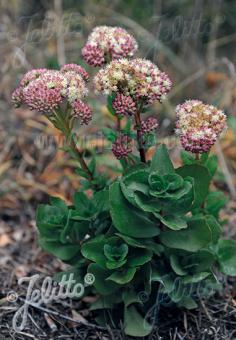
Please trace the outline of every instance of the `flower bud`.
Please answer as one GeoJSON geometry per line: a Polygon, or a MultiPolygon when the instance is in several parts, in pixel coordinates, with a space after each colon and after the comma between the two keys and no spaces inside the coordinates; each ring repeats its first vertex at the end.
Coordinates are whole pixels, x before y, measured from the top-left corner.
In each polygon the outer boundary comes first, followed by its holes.
{"type": "Polygon", "coordinates": [[[112,147],[112,151],[115,156],[117,159],[121,159],[128,156],[128,154],[132,152],[132,147],[131,142],[132,142],[131,138],[126,135],[120,135],[113,144],[112,147]]]}

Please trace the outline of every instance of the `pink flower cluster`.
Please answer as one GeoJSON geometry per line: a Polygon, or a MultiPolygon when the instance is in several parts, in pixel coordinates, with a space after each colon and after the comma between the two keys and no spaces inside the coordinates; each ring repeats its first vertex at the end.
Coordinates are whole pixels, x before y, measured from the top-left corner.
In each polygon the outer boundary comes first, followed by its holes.
{"type": "Polygon", "coordinates": [[[44,73],[48,71],[48,69],[44,68],[40,68],[42,69],[34,69],[30,71],[27,72],[23,77],[20,82],[20,86],[23,87],[27,86],[32,80],[36,80],[38,78],[44,73]]]}
{"type": "Polygon", "coordinates": [[[72,106],[74,114],[74,117],[79,118],[80,118],[81,124],[85,124],[86,125],[91,121],[92,117],[92,111],[90,107],[85,103],[80,100],[77,100],[73,102],[72,106]]]}
{"type": "Polygon", "coordinates": [[[12,100],[15,105],[18,106],[25,103],[31,110],[35,110],[41,113],[49,115],[63,103],[67,101],[74,111],[74,115],[81,118],[81,123],[87,124],[89,120],[91,120],[92,115],[89,106],[81,101],[88,91],[86,85],[85,80],[88,80],[88,74],[81,66],[74,64],[66,64],[59,70],[35,69],[26,73],[20,82],[20,86],[12,93],[12,100]]]}
{"type": "Polygon", "coordinates": [[[92,32],[89,36],[86,44],[82,50],[82,54],[84,59],[89,65],[94,66],[101,66],[110,61],[110,59],[118,59],[124,57],[132,57],[137,50],[138,46],[136,41],[133,36],[128,33],[125,29],[119,27],[99,26],[94,28],[92,32]]]}
{"type": "Polygon", "coordinates": [[[167,74],[159,70],[157,66],[150,61],[138,58],[130,60],[126,59],[121,59],[113,61],[95,75],[94,80],[95,91],[105,93],[103,94],[121,93],[125,96],[131,96],[134,101],[142,101],[144,105],[149,105],[158,100],[160,101],[164,99],[166,95],[171,89],[172,83],[167,74]]]}
{"type": "Polygon", "coordinates": [[[118,93],[112,103],[112,106],[115,111],[117,115],[122,116],[130,116],[134,114],[137,110],[136,105],[134,101],[131,96],[126,96],[121,93],[118,93]]]}
{"type": "Polygon", "coordinates": [[[84,68],[79,65],[75,64],[66,64],[62,66],[60,70],[61,70],[62,73],[71,72],[73,72],[77,74],[81,75],[84,80],[87,81],[89,80],[89,75],[84,68]]]}
{"type": "Polygon", "coordinates": [[[158,125],[157,119],[153,117],[150,117],[145,120],[142,120],[141,123],[141,130],[142,134],[147,134],[152,132],[156,130],[159,124],[158,125]]]}
{"type": "Polygon", "coordinates": [[[120,135],[113,144],[112,147],[112,151],[114,155],[117,159],[121,159],[128,156],[128,154],[132,152],[132,140],[129,136],[125,135],[120,135]]]}
{"type": "Polygon", "coordinates": [[[177,106],[176,109],[177,120],[176,127],[176,131],[180,136],[181,143],[184,149],[191,152],[195,153],[199,153],[208,152],[213,144],[214,144],[221,133],[226,127],[226,117],[223,111],[219,110],[214,106],[205,104],[198,100],[188,100],[185,102],[177,106]]]}

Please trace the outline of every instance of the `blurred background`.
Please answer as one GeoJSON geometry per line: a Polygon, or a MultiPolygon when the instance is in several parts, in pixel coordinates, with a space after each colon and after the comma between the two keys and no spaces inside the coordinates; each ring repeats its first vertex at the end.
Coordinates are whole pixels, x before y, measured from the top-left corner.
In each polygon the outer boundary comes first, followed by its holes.
{"type": "MultiPolygon", "coordinates": [[[[153,114],[159,117],[158,141],[166,140],[176,164],[180,163],[178,153],[179,149],[178,142],[174,136],[175,106],[186,99],[197,98],[217,106],[224,110],[228,115],[229,129],[215,149],[219,159],[220,165],[214,185],[224,190],[229,199],[229,205],[224,215],[232,225],[236,220],[235,216],[236,123],[236,0],[141,0],[82,0],[78,1],[72,0],[27,0],[0,0],[0,186],[0,264],[6,265],[12,262],[13,255],[29,254],[34,242],[35,209],[38,203],[48,201],[48,195],[60,196],[69,202],[74,191],[79,188],[79,179],[74,170],[74,164],[63,151],[58,149],[62,142],[59,133],[41,116],[24,108],[14,109],[11,103],[11,94],[24,73],[33,68],[56,68],[65,63],[80,63],[93,75],[97,70],[84,65],[81,55],[81,49],[93,27],[100,25],[120,26],[126,28],[138,40],[139,50],[137,55],[151,60],[170,75],[175,85],[163,105],[157,104],[151,108],[153,114]],[[5,249],[10,249],[10,256],[5,249]]],[[[104,148],[100,132],[102,126],[112,126],[113,122],[107,111],[104,99],[90,94],[90,101],[95,109],[93,123],[81,131],[81,136],[91,135],[87,149],[104,148]]],[[[99,161],[100,171],[109,171],[110,177],[114,175],[113,159],[108,152],[100,152],[99,161]]],[[[19,260],[20,275],[26,270],[19,260]]]]}

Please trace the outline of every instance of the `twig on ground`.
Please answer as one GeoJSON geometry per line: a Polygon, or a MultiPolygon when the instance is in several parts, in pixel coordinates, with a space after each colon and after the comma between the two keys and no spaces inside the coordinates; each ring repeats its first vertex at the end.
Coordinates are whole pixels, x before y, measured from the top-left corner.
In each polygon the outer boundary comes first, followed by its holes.
{"type": "Polygon", "coordinates": [[[200,299],[201,306],[202,306],[205,313],[209,320],[212,321],[212,318],[206,307],[206,306],[203,300],[200,299]]]}
{"type": "MultiPolygon", "coordinates": [[[[45,313],[60,317],[61,318],[65,319],[65,320],[73,322],[78,324],[79,325],[85,325],[79,321],[74,319],[59,312],[51,310],[52,309],[45,308],[29,302],[25,299],[20,297],[17,298],[22,302],[26,303],[27,304],[31,307],[35,308],[44,312],[45,313]]],[[[108,328],[104,327],[89,323],[87,323],[86,326],[87,327],[94,329],[103,330],[108,330],[106,329],[108,328]]]]}

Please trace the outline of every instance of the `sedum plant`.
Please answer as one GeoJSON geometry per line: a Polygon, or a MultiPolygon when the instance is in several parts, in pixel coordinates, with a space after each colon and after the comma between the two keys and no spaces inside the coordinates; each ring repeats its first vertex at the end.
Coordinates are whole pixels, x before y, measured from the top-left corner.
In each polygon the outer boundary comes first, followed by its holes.
{"type": "Polygon", "coordinates": [[[92,110],[84,100],[87,93],[88,74],[80,65],[66,64],[59,70],[38,69],[26,73],[12,97],[16,105],[26,104],[29,108],[45,115],[66,137],[66,151],[78,161],[77,174],[82,177],[80,190],[75,193],[71,206],[55,196],[50,198],[50,204],[40,204],[37,210],[37,223],[40,245],[45,250],[72,266],[67,275],[72,273],[79,283],[87,273],[93,274],[95,278],[93,286],[87,287],[85,292],[96,294],[97,300],[91,307],[98,323],[119,326],[122,320],[125,334],[135,336],[145,336],[151,332],[150,314],[156,304],[176,305],[185,308],[197,308],[198,299],[209,294],[219,286],[219,272],[229,275],[236,275],[236,245],[234,241],[222,238],[222,223],[218,214],[227,201],[221,192],[213,190],[211,184],[217,168],[217,157],[210,153],[210,149],[226,126],[226,116],[221,110],[197,100],[188,100],[176,108],[176,130],[184,150],[180,153],[184,165],[174,168],[165,145],[156,143],[155,136],[158,125],[156,117],[147,116],[148,109],[153,102],[163,100],[170,90],[172,84],[169,76],[147,59],[130,59],[138,48],[134,38],[122,28],[102,26],[94,29],[82,51],[85,61],[92,66],[103,66],[93,78],[93,88],[96,93],[101,93],[107,96],[108,109],[117,122],[113,129],[104,128],[104,134],[112,144],[111,150],[120,163],[122,174],[113,181],[96,169],[95,157],[85,158],[85,152],[78,145],[79,136],[75,133],[77,120],[81,125],[89,123],[92,118],[92,110]],[[147,149],[155,144],[156,149],[151,160],[146,159],[147,149]]]}

